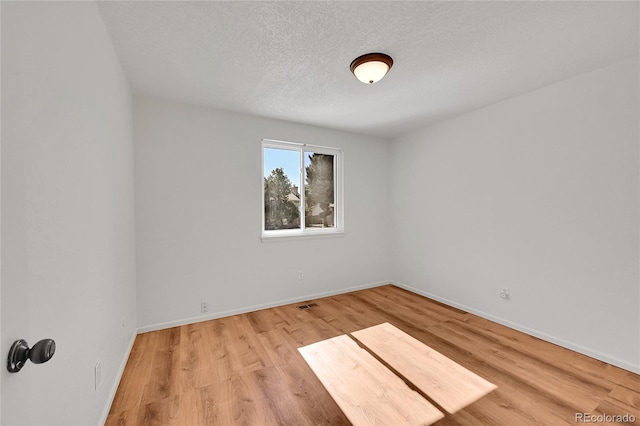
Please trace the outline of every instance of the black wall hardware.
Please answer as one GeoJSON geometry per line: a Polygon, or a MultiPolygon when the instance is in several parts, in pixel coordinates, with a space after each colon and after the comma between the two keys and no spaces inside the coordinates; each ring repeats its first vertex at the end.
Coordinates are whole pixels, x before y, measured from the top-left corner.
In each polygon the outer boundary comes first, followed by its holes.
{"type": "Polygon", "coordinates": [[[14,373],[20,371],[29,358],[34,364],[40,364],[46,362],[54,355],[56,346],[54,339],[43,339],[39,341],[30,349],[27,342],[23,339],[19,339],[14,342],[9,352],[7,364],[7,371],[14,373]]]}

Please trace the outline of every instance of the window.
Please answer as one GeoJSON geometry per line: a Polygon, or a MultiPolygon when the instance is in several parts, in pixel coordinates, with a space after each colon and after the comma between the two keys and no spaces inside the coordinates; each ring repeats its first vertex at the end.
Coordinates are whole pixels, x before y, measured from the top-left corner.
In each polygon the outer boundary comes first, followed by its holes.
{"type": "Polygon", "coordinates": [[[337,234],[343,232],[343,220],[341,184],[342,151],[338,149],[305,144],[270,140],[262,140],[263,193],[262,238],[276,237],[337,234]]]}

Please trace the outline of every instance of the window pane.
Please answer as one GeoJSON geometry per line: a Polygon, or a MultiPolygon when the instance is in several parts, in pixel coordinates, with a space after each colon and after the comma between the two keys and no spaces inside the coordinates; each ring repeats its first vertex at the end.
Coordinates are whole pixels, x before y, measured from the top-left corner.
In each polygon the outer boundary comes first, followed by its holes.
{"type": "Polygon", "coordinates": [[[299,192],[300,182],[300,155],[299,151],[271,148],[264,148],[264,168],[263,172],[264,180],[264,208],[265,230],[290,229],[300,229],[300,196],[299,192]]]}
{"type": "Polygon", "coordinates": [[[305,196],[305,226],[309,228],[320,228],[335,227],[335,192],[334,169],[334,155],[322,154],[311,152],[304,152],[305,180],[304,186],[305,196]]]}

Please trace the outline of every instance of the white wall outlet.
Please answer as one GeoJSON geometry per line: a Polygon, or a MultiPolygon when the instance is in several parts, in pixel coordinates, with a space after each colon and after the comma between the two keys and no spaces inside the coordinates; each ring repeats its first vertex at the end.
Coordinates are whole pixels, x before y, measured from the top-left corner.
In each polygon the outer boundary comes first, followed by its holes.
{"type": "Polygon", "coordinates": [[[298,279],[301,280],[303,280],[304,279],[304,275],[303,271],[299,271],[298,275],[298,279]]]}
{"type": "Polygon", "coordinates": [[[500,293],[500,297],[505,300],[509,300],[510,299],[509,288],[504,287],[506,288],[502,288],[500,293]]]}
{"type": "Polygon", "coordinates": [[[98,390],[101,380],[101,364],[100,360],[98,360],[95,365],[94,370],[94,390],[98,390]]]}
{"type": "Polygon", "coordinates": [[[201,313],[207,313],[208,311],[208,302],[204,301],[202,302],[201,303],[201,313]]]}
{"type": "Polygon", "coordinates": [[[124,327],[126,326],[126,315],[123,315],[121,324],[123,328],[124,327]]]}

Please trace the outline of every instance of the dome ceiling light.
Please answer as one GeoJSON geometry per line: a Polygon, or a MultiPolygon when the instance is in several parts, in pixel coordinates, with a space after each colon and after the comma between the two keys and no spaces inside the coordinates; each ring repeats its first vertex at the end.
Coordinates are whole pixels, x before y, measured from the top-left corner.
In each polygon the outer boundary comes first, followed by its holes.
{"type": "Polygon", "coordinates": [[[352,61],[350,68],[355,77],[364,83],[369,84],[375,83],[383,78],[391,68],[393,64],[393,59],[388,55],[381,53],[370,53],[358,57],[352,61]]]}

